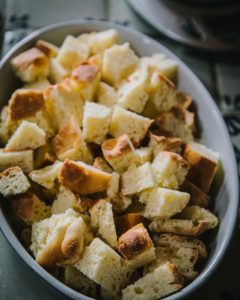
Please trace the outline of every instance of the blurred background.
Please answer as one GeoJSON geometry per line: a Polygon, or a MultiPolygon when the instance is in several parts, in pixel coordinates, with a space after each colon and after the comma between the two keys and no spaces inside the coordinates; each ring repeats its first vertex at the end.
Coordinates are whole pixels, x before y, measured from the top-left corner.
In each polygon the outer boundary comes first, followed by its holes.
{"type": "MultiPolygon", "coordinates": [[[[218,105],[224,117],[231,135],[237,158],[239,164],[240,158],[240,25],[240,1],[226,0],[87,0],[0,0],[0,48],[3,56],[15,44],[28,34],[37,29],[56,22],[78,19],[95,19],[106,20],[133,28],[146,34],[168,47],[188,65],[204,84],[211,94],[218,105]]],[[[0,300],[23,300],[28,299],[35,300],[46,299],[44,300],[64,299],[39,280],[37,276],[26,266],[10,247],[0,232],[0,300]]],[[[236,234],[228,253],[217,271],[206,284],[189,299],[224,300],[240,300],[240,288],[238,271],[240,267],[240,246],[239,231],[237,228],[236,234]]]]}

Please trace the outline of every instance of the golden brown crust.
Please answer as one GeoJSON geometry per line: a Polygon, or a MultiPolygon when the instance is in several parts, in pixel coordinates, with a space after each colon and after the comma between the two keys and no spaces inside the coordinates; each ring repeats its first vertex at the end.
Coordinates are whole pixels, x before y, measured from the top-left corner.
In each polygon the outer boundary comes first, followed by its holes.
{"type": "Polygon", "coordinates": [[[16,172],[20,172],[22,171],[20,167],[18,166],[13,166],[15,167],[10,167],[5,170],[4,171],[0,173],[0,179],[5,177],[9,177],[11,174],[15,174],[16,172]]]}
{"type": "Polygon", "coordinates": [[[184,151],[183,156],[189,163],[191,167],[187,177],[188,180],[193,183],[203,191],[203,192],[208,193],[214,177],[216,168],[217,166],[216,162],[213,161],[203,156],[192,148],[191,145],[187,144],[184,151]]]}
{"type": "Polygon", "coordinates": [[[179,290],[184,284],[184,280],[180,273],[179,272],[175,264],[167,263],[169,268],[172,272],[174,277],[174,281],[171,282],[172,285],[179,286],[179,290]]]}
{"type": "Polygon", "coordinates": [[[58,48],[54,45],[48,42],[42,40],[38,40],[36,43],[36,48],[37,48],[45,54],[46,56],[51,57],[56,57],[58,52],[58,48]]]}
{"type": "Polygon", "coordinates": [[[186,192],[190,194],[190,200],[188,205],[196,205],[202,207],[207,207],[209,203],[210,199],[210,197],[194,184],[187,180],[185,180],[183,184],[180,188],[181,191],[186,192]]]}
{"type": "Polygon", "coordinates": [[[129,152],[133,151],[133,149],[130,144],[129,137],[125,134],[116,138],[110,139],[109,139],[103,142],[102,146],[102,150],[105,158],[110,160],[113,158],[120,157],[123,155],[124,155],[129,152]]]}
{"type": "Polygon", "coordinates": [[[44,53],[38,49],[34,47],[26,51],[13,58],[11,62],[12,66],[18,68],[27,68],[29,65],[34,64],[35,66],[39,66],[48,64],[48,59],[44,53]]]}
{"type": "Polygon", "coordinates": [[[99,72],[99,70],[98,66],[94,65],[91,65],[87,62],[83,62],[76,67],[72,73],[71,77],[76,80],[80,82],[92,82],[96,77],[99,72]]]}
{"type": "Polygon", "coordinates": [[[94,168],[89,168],[84,164],[79,164],[73,161],[69,160],[65,160],[63,165],[60,171],[59,178],[62,185],[68,188],[73,192],[83,194],[81,195],[86,195],[104,191],[108,188],[108,185],[111,178],[111,175],[94,168]]]}
{"type": "Polygon", "coordinates": [[[151,222],[139,213],[129,213],[127,214],[122,215],[118,216],[115,216],[115,220],[114,218],[117,234],[118,236],[122,235],[124,233],[129,230],[133,227],[140,223],[143,223],[146,228],[149,224],[151,222]]]}
{"type": "Polygon", "coordinates": [[[195,236],[194,237],[199,235],[203,232],[207,230],[208,226],[208,222],[204,220],[202,220],[195,222],[191,220],[171,219],[167,219],[169,220],[156,220],[152,222],[149,226],[150,228],[153,232],[164,233],[173,233],[181,235],[191,236],[195,236]]]}
{"type": "Polygon", "coordinates": [[[146,229],[142,223],[140,223],[129,230],[120,236],[118,240],[118,249],[119,251],[124,257],[125,258],[129,260],[133,259],[137,257],[143,253],[148,251],[148,250],[153,248],[153,243],[146,229]]]}
{"type": "Polygon", "coordinates": [[[151,143],[150,141],[150,146],[154,147],[154,145],[161,147],[161,151],[166,151],[180,153],[182,152],[183,141],[179,138],[173,137],[160,136],[150,133],[150,137],[151,143]]]}
{"type": "Polygon", "coordinates": [[[43,110],[45,107],[43,92],[38,90],[25,89],[21,89],[14,92],[9,102],[8,113],[8,121],[6,122],[10,123],[34,116],[37,112],[43,110]]]}

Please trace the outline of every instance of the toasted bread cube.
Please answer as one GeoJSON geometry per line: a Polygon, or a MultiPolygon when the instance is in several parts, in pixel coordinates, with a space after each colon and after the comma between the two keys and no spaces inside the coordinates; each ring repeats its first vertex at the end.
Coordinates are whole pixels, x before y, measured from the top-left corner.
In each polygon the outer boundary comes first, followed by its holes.
{"type": "Polygon", "coordinates": [[[95,103],[86,102],[85,107],[84,105],[83,126],[83,135],[85,140],[89,142],[94,142],[98,144],[101,144],[106,138],[106,137],[109,127],[111,119],[111,109],[103,105],[95,103]]]}
{"type": "Polygon", "coordinates": [[[137,155],[136,157],[134,146],[133,146],[131,141],[128,136],[125,134],[123,135],[113,139],[109,139],[103,142],[102,147],[102,151],[105,158],[115,171],[119,173],[122,173],[126,171],[130,165],[134,164],[137,160],[137,155]]]}
{"type": "Polygon", "coordinates": [[[111,173],[109,174],[113,173],[113,170],[108,164],[102,157],[96,157],[94,161],[93,166],[94,167],[101,170],[102,171],[106,172],[107,173],[111,173]]]}
{"type": "Polygon", "coordinates": [[[53,44],[43,40],[38,40],[36,43],[36,48],[37,48],[41,51],[48,57],[50,58],[55,57],[57,56],[58,52],[59,49],[53,44]]]}
{"type": "Polygon", "coordinates": [[[0,150],[0,172],[3,171],[8,168],[11,167],[19,166],[25,173],[28,173],[32,171],[33,169],[33,152],[32,150],[28,150],[16,152],[5,152],[2,150],[0,150]]]}
{"type": "Polygon", "coordinates": [[[104,51],[103,56],[102,74],[103,80],[112,85],[117,86],[122,79],[126,78],[129,74],[133,72],[137,65],[139,61],[139,59],[134,52],[130,47],[128,43],[125,43],[121,45],[116,45],[104,51]]]}
{"type": "Polygon", "coordinates": [[[90,164],[93,160],[93,156],[89,148],[83,139],[82,133],[74,117],[70,117],[72,118],[62,127],[60,129],[58,133],[52,141],[53,147],[54,150],[58,159],[62,161],[66,159],[78,160],[83,161],[90,164]]]}
{"type": "Polygon", "coordinates": [[[5,197],[22,193],[26,192],[30,187],[30,184],[27,178],[24,174],[20,167],[16,166],[18,167],[11,167],[0,173],[0,193],[5,196],[5,197]]]}
{"type": "Polygon", "coordinates": [[[16,216],[26,223],[28,224],[32,224],[39,221],[47,218],[51,216],[50,206],[46,205],[45,202],[41,201],[36,195],[28,192],[28,193],[21,194],[17,195],[12,198],[11,199],[11,208],[16,216]]]}
{"type": "Polygon", "coordinates": [[[90,210],[91,220],[91,224],[94,229],[97,230],[102,239],[112,247],[117,249],[117,237],[115,225],[114,221],[112,208],[112,204],[108,202],[105,200],[100,200],[95,204],[94,204],[90,210]]]}
{"type": "Polygon", "coordinates": [[[180,235],[191,236],[195,237],[207,230],[208,226],[208,222],[204,220],[198,221],[187,220],[179,219],[169,219],[165,220],[159,219],[155,219],[149,226],[150,230],[154,232],[161,233],[172,233],[180,235]]]}
{"type": "Polygon", "coordinates": [[[205,146],[194,142],[190,142],[192,143],[187,144],[184,151],[183,157],[189,162],[190,166],[190,170],[188,175],[188,179],[198,187],[206,193],[208,193],[214,178],[215,173],[217,169],[219,159],[219,155],[215,152],[209,149],[205,146]]]}
{"type": "Polygon", "coordinates": [[[124,108],[129,109],[135,112],[140,113],[142,112],[147,102],[149,96],[147,91],[150,79],[150,72],[148,68],[139,68],[133,73],[131,75],[128,79],[128,81],[122,83],[119,88],[118,91],[118,105],[122,106],[124,108]]]}
{"type": "Polygon", "coordinates": [[[86,164],[82,162],[76,162],[69,160],[65,160],[60,172],[59,178],[62,185],[70,189],[72,192],[81,194],[86,195],[104,191],[106,191],[108,187],[109,183],[111,179],[111,174],[101,171],[98,169],[86,164]]]}
{"type": "Polygon", "coordinates": [[[164,219],[165,218],[169,218],[176,214],[180,212],[185,208],[189,201],[190,195],[186,193],[168,189],[162,188],[152,188],[154,189],[147,190],[142,192],[139,199],[140,202],[146,205],[144,213],[144,216],[150,219],[160,218],[164,219]]]}
{"type": "Polygon", "coordinates": [[[121,213],[123,213],[132,203],[132,198],[129,196],[124,196],[120,190],[113,198],[110,198],[110,202],[112,203],[113,207],[113,211],[118,214],[121,213]]]}
{"type": "Polygon", "coordinates": [[[149,147],[140,147],[140,148],[135,150],[135,153],[137,157],[137,164],[141,165],[147,162],[150,162],[152,159],[152,149],[149,147]]]}
{"type": "Polygon", "coordinates": [[[65,68],[71,70],[74,65],[88,58],[89,52],[89,45],[81,40],[70,35],[67,35],[63,43],[58,52],[58,54],[56,58],[59,63],[65,68]]]}
{"type": "Polygon", "coordinates": [[[122,175],[122,191],[123,195],[130,195],[135,194],[155,186],[154,178],[151,167],[149,162],[137,167],[133,165],[134,166],[130,166],[128,170],[122,175]]]}
{"type": "Polygon", "coordinates": [[[46,133],[40,128],[35,124],[27,121],[23,121],[9,140],[6,146],[6,150],[11,151],[19,151],[29,149],[35,149],[45,144],[46,142],[46,133]]]}
{"type": "Polygon", "coordinates": [[[110,247],[101,240],[96,237],[86,249],[81,260],[77,263],[75,267],[81,271],[85,275],[95,282],[101,285],[105,289],[114,293],[118,293],[122,287],[126,285],[131,274],[131,269],[121,256],[110,247]]]}
{"type": "Polygon", "coordinates": [[[153,272],[149,273],[142,277],[132,284],[130,285],[122,291],[123,295],[122,300],[146,300],[159,299],[163,297],[173,293],[177,291],[183,287],[183,280],[177,269],[175,265],[168,263],[163,264],[156,268],[153,272]]]}
{"type": "Polygon", "coordinates": [[[23,88],[25,89],[38,90],[42,91],[49,87],[50,86],[50,82],[46,79],[44,79],[30,83],[25,84],[23,88]]]}
{"type": "Polygon", "coordinates": [[[109,107],[114,107],[112,106],[116,105],[117,99],[117,91],[111,86],[103,82],[100,82],[98,87],[97,94],[97,102],[103,105],[105,105],[109,107]]]}
{"type": "Polygon", "coordinates": [[[146,229],[142,223],[140,223],[127,231],[120,236],[118,240],[118,247],[119,251],[122,255],[134,268],[138,268],[147,264],[156,258],[155,253],[155,249],[152,241],[146,229]]]}
{"type": "Polygon", "coordinates": [[[84,101],[91,101],[95,100],[97,93],[99,83],[100,79],[100,70],[101,58],[97,55],[92,57],[88,60],[80,63],[74,68],[72,74],[71,73],[71,78],[75,83],[77,85],[78,91],[80,95],[84,101]]]}
{"type": "Polygon", "coordinates": [[[177,96],[177,100],[178,104],[187,110],[188,110],[193,103],[193,100],[191,96],[185,93],[181,92],[178,91],[176,95],[177,96]]]}
{"type": "Polygon", "coordinates": [[[153,151],[154,157],[155,157],[160,153],[158,152],[166,151],[178,153],[181,153],[183,144],[183,142],[180,138],[168,137],[163,136],[159,136],[152,134],[150,134],[150,138],[149,147],[151,147],[153,151]]]}
{"type": "Polygon", "coordinates": [[[90,198],[84,197],[86,196],[81,196],[77,194],[75,194],[68,189],[61,185],[60,186],[59,191],[57,194],[56,198],[52,204],[51,210],[52,214],[56,214],[63,213],[68,209],[71,208],[80,213],[84,213],[86,212],[94,205],[95,201],[90,198]]]}
{"type": "Polygon", "coordinates": [[[56,129],[60,128],[68,122],[72,116],[74,117],[80,127],[82,125],[83,111],[83,106],[84,104],[82,99],[79,94],[75,85],[71,84],[71,81],[66,79],[61,83],[51,86],[47,89],[45,93],[45,97],[47,100],[49,105],[52,118],[55,124],[56,129]]]}
{"type": "Polygon", "coordinates": [[[16,90],[12,95],[10,101],[9,99],[8,114],[8,118],[7,122],[10,123],[14,122],[31,117],[36,115],[36,113],[44,109],[45,107],[44,99],[42,91],[25,89],[20,89],[22,90],[16,90]]]}
{"type": "Polygon", "coordinates": [[[8,106],[4,106],[1,110],[0,115],[0,144],[1,146],[5,146],[7,143],[10,137],[11,133],[11,125],[10,127],[7,123],[8,115],[8,106]]]}
{"type": "Polygon", "coordinates": [[[188,142],[193,140],[193,137],[196,131],[195,124],[195,114],[191,112],[188,111],[182,107],[178,105],[179,106],[174,106],[171,111],[165,112],[160,113],[160,114],[155,123],[160,129],[165,131],[169,133],[170,136],[181,138],[184,142],[188,142]]]}
{"type": "Polygon", "coordinates": [[[156,156],[151,165],[156,183],[160,186],[163,187],[171,189],[178,189],[185,179],[186,176],[189,170],[189,165],[179,154],[171,152],[166,151],[162,151],[156,156]]]}
{"type": "Polygon", "coordinates": [[[53,152],[51,142],[50,140],[47,140],[46,144],[42,146],[37,149],[36,150],[34,154],[34,169],[38,169],[42,167],[50,164],[55,162],[56,158],[56,157],[53,152]]]}
{"type": "Polygon", "coordinates": [[[51,82],[55,84],[58,83],[62,82],[66,77],[70,75],[71,72],[63,67],[58,61],[56,58],[52,58],[51,60],[50,58],[50,62],[49,77],[51,82]]]}
{"type": "Polygon", "coordinates": [[[66,285],[78,291],[83,294],[91,297],[96,298],[97,294],[97,285],[77,269],[74,267],[69,266],[64,268],[64,278],[63,280],[66,285]]]}
{"type": "Polygon", "coordinates": [[[187,207],[180,213],[178,217],[182,219],[192,220],[193,221],[197,221],[195,222],[202,220],[209,222],[208,223],[207,229],[213,229],[217,227],[219,222],[217,217],[210,211],[208,209],[202,208],[196,205],[192,205],[187,207]]]}
{"type": "Polygon", "coordinates": [[[114,172],[111,173],[112,176],[110,181],[109,184],[107,191],[107,196],[111,199],[112,199],[117,196],[118,192],[119,192],[120,180],[120,175],[118,173],[114,172]]]}
{"type": "Polygon", "coordinates": [[[180,188],[181,191],[186,192],[190,194],[190,198],[189,205],[196,205],[202,207],[207,207],[210,201],[210,197],[194,184],[187,180],[186,179],[180,188]]]}
{"type": "Polygon", "coordinates": [[[145,227],[148,226],[149,221],[143,216],[139,213],[126,213],[128,214],[120,215],[116,215],[114,219],[117,233],[118,236],[120,236],[124,233],[129,230],[136,225],[140,223],[143,223],[145,227]]]}
{"type": "Polygon", "coordinates": [[[133,143],[134,145],[138,145],[142,141],[146,134],[152,122],[152,120],[139,115],[133,112],[131,112],[120,107],[115,107],[114,111],[113,112],[109,130],[109,132],[112,136],[117,137],[118,137],[124,134],[127,134],[133,143]]]}
{"type": "Polygon", "coordinates": [[[16,75],[24,82],[31,82],[46,78],[48,74],[49,70],[49,61],[47,57],[43,52],[38,49],[34,47],[22,53],[15,57],[11,60],[11,65],[16,75]]]}
{"type": "Polygon", "coordinates": [[[86,225],[81,216],[76,212],[69,208],[65,213],[52,215],[50,218],[34,223],[32,227],[31,249],[38,263],[45,268],[50,269],[62,264],[65,265],[74,265],[81,257],[85,241],[86,225]]]}
{"type": "Polygon", "coordinates": [[[118,32],[114,29],[111,29],[107,30],[99,32],[94,32],[89,35],[89,44],[91,51],[92,54],[96,54],[101,53],[108,48],[109,48],[115,45],[116,44],[118,44],[120,38],[118,32]]]}

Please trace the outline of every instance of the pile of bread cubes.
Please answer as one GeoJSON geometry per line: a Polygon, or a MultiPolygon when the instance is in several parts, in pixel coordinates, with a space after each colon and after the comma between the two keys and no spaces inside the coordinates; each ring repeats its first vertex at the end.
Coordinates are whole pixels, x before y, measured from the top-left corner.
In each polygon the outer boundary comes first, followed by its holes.
{"type": "Polygon", "coordinates": [[[21,88],[17,89],[1,112],[0,135],[2,147],[0,151],[0,191],[10,209],[12,218],[18,221],[22,239],[40,265],[54,274],[61,274],[61,279],[69,286],[93,298],[104,299],[144,300],[159,299],[180,289],[199,275],[195,264],[208,256],[206,246],[196,237],[218,225],[218,218],[207,208],[210,200],[208,193],[218,166],[218,154],[196,141],[198,133],[192,98],[176,89],[178,64],[161,53],[139,58],[127,42],[121,43],[118,32],[113,28],[102,32],[84,33],[76,37],[67,35],[60,47],[39,39],[32,48],[18,55],[10,61],[15,74],[23,83],[21,88]]]}

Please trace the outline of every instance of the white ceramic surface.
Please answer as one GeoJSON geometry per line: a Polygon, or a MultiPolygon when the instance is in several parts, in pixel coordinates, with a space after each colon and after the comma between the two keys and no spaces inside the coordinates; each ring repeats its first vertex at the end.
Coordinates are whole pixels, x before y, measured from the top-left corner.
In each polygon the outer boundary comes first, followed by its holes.
{"type": "MultiPolygon", "coordinates": [[[[179,81],[178,88],[192,95],[197,105],[199,118],[202,128],[202,136],[206,145],[218,152],[219,152],[224,172],[223,181],[219,189],[215,199],[215,206],[214,211],[219,216],[221,223],[209,246],[210,248],[209,256],[199,276],[190,284],[179,292],[168,297],[166,299],[170,300],[183,298],[190,294],[195,289],[204,284],[205,280],[209,277],[221,260],[231,239],[237,216],[238,206],[238,178],[235,157],[229,135],[224,122],[218,109],[213,100],[205,88],[199,80],[186,65],[179,60],[175,55],[163,46],[150,38],[140,33],[128,28],[111,23],[96,21],[74,21],[46,27],[33,33],[10,50],[0,63],[0,96],[1,106],[7,103],[9,97],[16,87],[18,83],[13,74],[9,64],[10,59],[17,54],[27,49],[33,45],[36,40],[40,38],[51,42],[60,45],[66,35],[69,34],[76,35],[82,32],[99,31],[112,27],[116,28],[119,32],[123,41],[129,41],[137,53],[141,56],[150,55],[157,52],[163,52],[179,62],[179,81]]],[[[17,252],[30,267],[42,278],[52,286],[72,299],[92,299],[84,296],[64,285],[40,267],[28,253],[17,239],[6,218],[1,208],[0,211],[0,227],[5,236],[17,252]]]]}

